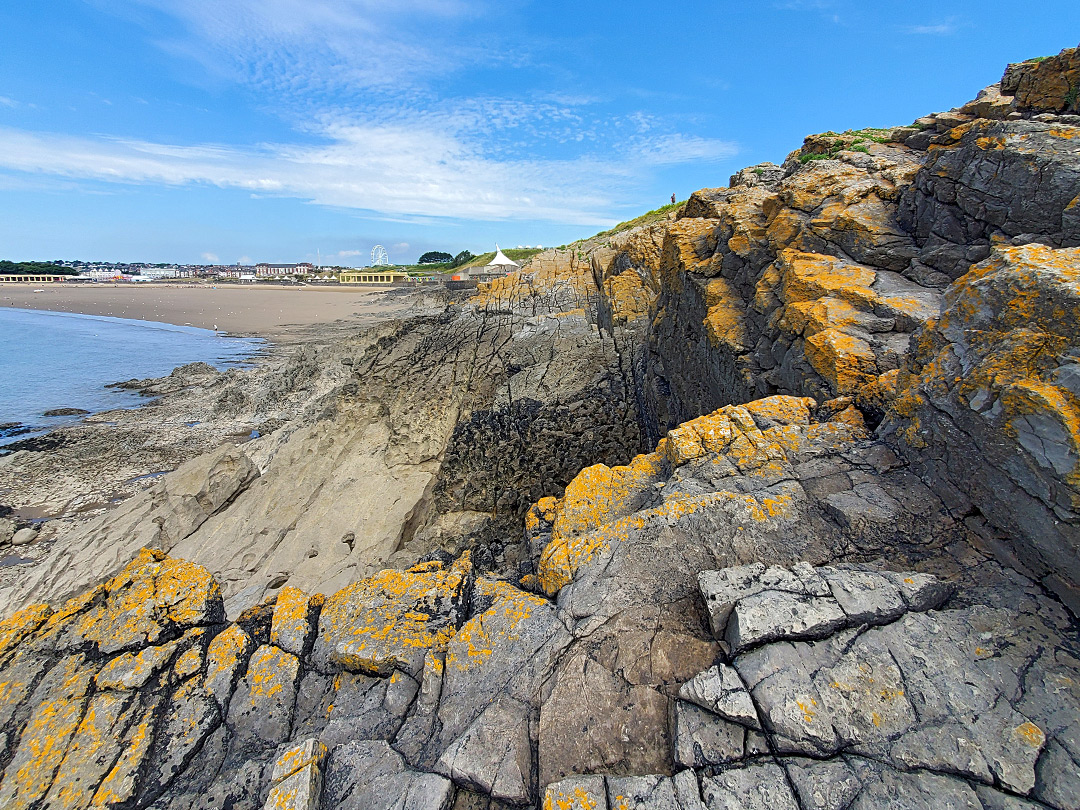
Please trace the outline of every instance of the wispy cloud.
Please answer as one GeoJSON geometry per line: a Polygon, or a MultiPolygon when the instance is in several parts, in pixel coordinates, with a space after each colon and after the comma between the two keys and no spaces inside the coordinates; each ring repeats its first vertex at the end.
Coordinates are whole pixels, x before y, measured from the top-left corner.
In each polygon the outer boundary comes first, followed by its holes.
{"type": "Polygon", "coordinates": [[[202,184],[246,190],[254,196],[288,196],[327,206],[366,211],[385,219],[416,222],[428,218],[545,220],[569,224],[605,225],[618,220],[629,192],[648,183],[656,172],[680,163],[714,163],[734,155],[736,146],[726,141],[676,132],[671,122],[633,111],[614,115],[594,96],[537,91],[506,98],[446,93],[448,73],[513,62],[515,49],[491,39],[454,35],[492,11],[495,0],[256,0],[90,0],[109,12],[137,9],[154,19],[147,31],[171,31],[157,43],[169,53],[199,62],[208,70],[242,85],[294,126],[297,137],[249,145],[181,144],[134,138],[78,136],[0,128],[0,169],[37,175],[114,183],[179,185],[202,184]],[[173,23],[160,26],[161,14],[173,23]]]}
{"type": "MultiPolygon", "coordinates": [[[[157,42],[165,50],[197,61],[210,71],[278,95],[302,99],[314,92],[349,92],[391,87],[398,91],[414,80],[451,71],[458,65],[473,62],[486,53],[490,60],[497,53],[452,37],[454,24],[475,18],[486,11],[487,0],[396,0],[392,4],[380,0],[126,0],[126,5],[148,7],[168,15],[180,24],[180,31],[157,42]]],[[[97,0],[106,9],[111,5],[97,0]]]]}
{"type": "Polygon", "coordinates": [[[933,36],[945,36],[953,34],[958,30],[959,26],[955,18],[951,18],[937,23],[917,25],[907,28],[907,32],[914,35],[933,36]]]}
{"type": "Polygon", "coordinates": [[[13,108],[19,105],[14,99],[4,96],[0,96],[0,106],[13,108]]]}
{"type": "Polygon", "coordinates": [[[211,252],[205,252],[201,254],[202,259],[211,264],[216,264],[220,261],[218,255],[211,252]]]}
{"type": "Polygon", "coordinates": [[[339,123],[325,129],[326,143],[319,145],[267,144],[245,149],[215,145],[178,145],[138,140],[78,137],[0,128],[0,167],[15,171],[119,183],[180,185],[201,184],[243,189],[262,195],[296,197],[327,206],[366,210],[399,217],[447,217],[488,220],[535,219],[589,225],[610,223],[622,193],[640,180],[640,175],[651,167],[689,160],[710,160],[733,154],[732,145],[701,139],[675,138],[642,140],[621,154],[602,157],[586,155],[564,160],[487,157],[479,145],[451,132],[415,123],[411,126],[339,123]]]}

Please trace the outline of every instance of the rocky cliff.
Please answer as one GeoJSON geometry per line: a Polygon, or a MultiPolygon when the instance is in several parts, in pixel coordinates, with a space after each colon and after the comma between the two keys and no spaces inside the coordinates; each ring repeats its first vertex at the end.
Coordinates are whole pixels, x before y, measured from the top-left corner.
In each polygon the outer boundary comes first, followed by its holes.
{"type": "MultiPolygon", "coordinates": [[[[463,303],[433,302],[425,313],[368,330],[238,377],[185,379],[179,396],[266,426],[265,435],[200,454],[116,508],[41,541],[40,560],[3,589],[8,618],[0,628],[0,805],[13,808],[638,808],[642,810],[745,808],[1072,808],[1080,806],[1080,560],[1080,397],[1077,337],[1080,314],[1080,49],[1016,66],[967,106],[894,129],[813,135],[781,165],[765,164],[735,174],[727,188],[697,191],[675,216],[547,253],[463,303]]],[[[41,452],[12,454],[0,469],[33,469],[41,452]]]]}

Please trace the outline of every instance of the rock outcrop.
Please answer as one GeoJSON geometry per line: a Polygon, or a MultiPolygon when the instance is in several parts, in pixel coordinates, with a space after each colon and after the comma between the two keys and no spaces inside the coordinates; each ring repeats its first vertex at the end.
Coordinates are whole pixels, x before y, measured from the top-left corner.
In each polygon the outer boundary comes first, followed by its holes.
{"type": "Polygon", "coordinates": [[[268,434],[197,458],[49,550],[53,556],[5,589],[8,619],[0,625],[0,805],[13,808],[366,808],[656,810],[908,808],[1074,808],[1080,805],[1080,539],[1077,534],[1080,463],[1080,234],[1077,230],[1080,117],[1074,115],[1079,49],[1008,69],[1001,83],[962,108],[897,128],[813,135],[783,163],[746,168],[724,189],[699,190],[675,215],[540,255],[528,268],[482,287],[470,301],[353,336],[311,364],[295,358],[293,381],[247,392],[236,378],[198,382],[215,407],[260,414],[268,434]],[[304,411],[287,419],[250,400],[255,396],[304,411]]]}

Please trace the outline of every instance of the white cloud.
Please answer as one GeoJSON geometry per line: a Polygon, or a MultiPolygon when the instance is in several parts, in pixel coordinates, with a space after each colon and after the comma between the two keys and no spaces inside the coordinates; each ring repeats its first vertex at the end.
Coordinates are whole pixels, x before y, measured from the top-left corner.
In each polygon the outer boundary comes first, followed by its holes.
{"type": "Polygon", "coordinates": [[[156,43],[168,53],[198,62],[209,72],[246,87],[261,104],[296,126],[295,141],[248,145],[172,144],[136,139],[73,136],[0,129],[0,168],[55,177],[137,184],[204,184],[245,190],[253,197],[288,196],[327,206],[366,210],[390,221],[420,222],[432,218],[546,220],[569,224],[612,225],[632,190],[648,183],[654,173],[677,163],[714,163],[736,154],[733,143],[672,132],[672,123],[637,111],[612,116],[599,99],[584,94],[524,93],[515,98],[449,97],[435,89],[454,86],[447,75],[481,66],[513,66],[530,44],[504,43],[481,25],[497,0],[203,0],[92,0],[103,11],[128,14],[147,23],[150,37],[165,29],[175,33],[156,43]],[[158,13],[172,18],[173,25],[162,24],[158,13]]]}
{"type": "Polygon", "coordinates": [[[932,36],[946,36],[956,32],[958,26],[955,19],[950,19],[934,24],[927,24],[912,26],[907,29],[908,34],[932,36]]]}
{"type": "Polygon", "coordinates": [[[245,255],[240,257],[236,260],[236,264],[243,265],[249,265],[253,262],[250,256],[245,255]]]}
{"type": "Polygon", "coordinates": [[[19,105],[14,99],[4,96],[0,96],[0,106],[9,107],[13,108],[19,105]]]}
{"type": "MultiPolygon", "coordinates": [[[[483,58],[491,52],[452,37],[451,24],[482,15],[486,3],[475,0],[328,0],[127,0],[128,5],[150,7],[177,19],[185,33],[157,43],[166,51],[198,61],[208,70],[287,97],[303,97],[313,91],[353,91],[366,88],[401,88],[409,80],[449,72],[457,65],[483,58]]],[[[117,11],[117,5],[96,0],[103,10],[117,11]]]]}
{"type": "Polygon", "coordinates": [[[204,184],[247,190],[258,194],[294,197],[329,206],[375,211],[391,217],[449,217],[486,220],[534,219],[577,224],[610,225],[616,202],[653,167],[688,161],[715,161],[734,154],[734,146],[725,142],[677,136],[651,137],[633,143],[623,152],[596,157],[589,155],[564,160],[489,156],[475,140],[417,120],[412,126],[345,123],[329,126],[323,145],[268,144],[246,149],[213,145],[184,146],[143,141],[69,136],[0,128],[0,167],[21,172],[122,183],[179,185],[204,184]]]}
{"type": "Polygon", "coordinates": [[[207,262],[213,264],[219,263],[219,258],[216,254],[209,252],[205,252],[201,254],[202,259],[207,262]]]}

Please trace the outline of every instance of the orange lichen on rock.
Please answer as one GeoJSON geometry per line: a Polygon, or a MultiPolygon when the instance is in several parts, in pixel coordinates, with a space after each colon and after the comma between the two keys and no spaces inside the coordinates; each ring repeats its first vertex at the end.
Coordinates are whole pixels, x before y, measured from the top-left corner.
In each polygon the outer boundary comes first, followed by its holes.
{"type": "Polygon", "coordinates": [[[636,456],[628,465],[611,468],[601,464],[585,468],[570,483],[554,508],[554,537],[564,538],[583,534],[608,521],[612,516],[624,513],[635,504],[652,484],[658,481],[664,470],[663,459],[656,453],[636,456]]]}
{"type": "Polygon", "coordinates": [[[109,808],[122,806],[134,796],[138,785],[139,774],[150,752],[154,738],[154,712],[156,706],[152,705],[144,711],[116,762],[102,781],[94,795],[90,807],[95,808],[109,808]]]}
{"type": "MultiPolygon", "coordinates": [[[[1080,349],[1076,325],[1080,322],[1080,248],[1056,249],[1039,244],[1016,246],[998,244],[988,259],[975,265],[948,290],[942,313],[915,336],[913,360],[900,373],[897,398],[890,407],[897,435],[912,448],[926,447],[928,425],[938,417],[928,402],[951,402],[975,415],[1004,442],[1013,441],[1017,452],[1025,452],[1029,465],[1060,491],[1055,496],[1043,495],[1051,509],[1080,509],[1080,400],[1075,361],[1080,349]]],[[[1028,492],[1048,491],[1045,484],[1025,480],[1019,485],[1028,492]]],[[[1009,475],[1026,475],[1020,467],[1009,475]]]]}
{"type": "Polygon", "coordinates": [[[835,329],[828,329],[806,338],[804,349],[806,358],[817,373],[830,384],[837,393],[853,393],[861,386],[877,378],[876,356],[867,342],[835,329]]]}
{"type": "Polygon", "coordinates": [[[318,607],[311,597],[300,589],[290,586],[285,586],[278,593],[274,608],[270,636],[271,643],[295,655],[304,655],[311,643],[315,629],[314,622],[318,612],[318,607]]]}
{"type": "Polygon", "coordinates": [[[96,642],[103,652],[114,652],[148,643],[156,643],[167,632],[221,621],[224,617],[222,596],[218,584],[206,569],[184,560],[168,558],[158,550],[142,549],[130,563],[104,585],[104,598],[83,614],[76,628],[77,634],[86,640],[96,642]]]}
{"type": "Polygon", "coordinates": [[[603,291],[611,311],[613,322],[617,324],[627,323],[647,314],[651,303],[655,296],[646,286],[641,276],[633,270],[627,270],[607,278],[603,281],[603,291]]]}
{"type": "Polygon", "coordinates": [[[206,659],[205,681],[207,688],[215,697],[221,706],[226,705],[240,671],[246,664],[255,646],[253,639],[237,624],[231,624],[213,638],[207,650],[206,659]]]}
{"type": "Polygon", "coordinates": [[[0,624],[0,660],[15,649],[19,644],[37,631],[47,620],[53,612],[49,604],[37,603],[28,606],[16,612],[8,619],[0,624]]]}
{"type": "Polygon", "coordinates": [[[124,653],[110,660],[96,675],[95,681],[99,689],[130,690],[141,688],[154,673],[162,669],[174,656],[178,647],[178,640],[167,644],[148,647],[140,651],[124,653]]]}
{"type": "Polygon", "coordinates": [[[856,324],[858,320],[858,311],[847,302],[833,297],[826,297],[811,301],[800,301],[789,304],[780,310],[781,316],[777,324],[781,330],[797,335],[811,336],[829,329],[846,327],[856,324]]]}
{"type": "MultiPolygon", "coordinates": [[[[813,301],[828,296],[840,299],[863,310],[869,310],[877,300],[877,294],[870,288],[877,275],[871,268],[844,261],[835,257],[785,249],[778,258],[776,264],[778,272],[778,296],[783,303],[802,301],[813,301]]],[[[759,283],[759,295],[763,294],[762,285],[768,285],[774,277],[765,275],[759,283]]]]}
{"type": "Polygon", "coordinates": [[[82,720],[67,747],[66,752],[46,797],[44,806],[52,808],[85,808],[89,806],[100,780],[107,775],[111,764],[124,747],[124,742],[117,733],[127,725],[127,714],[133,695],[111,692],[101,692],[91,699],[82,720]]]}
{"type": "Polygon", "coordinates": [[[47,699],[35,707],[21,736],[13,759],[7,768],[3,782],[0,786],[0,805],[7,810],[25,810],[35,807],[48,790],[65,755],[69,742],[82,721],[92,678],[97,667],[88,663],[80,656],[70,656],[59,663],[55,671],[48,674],[55,681],[47,699]]]}
{"type": "Polygon", "coordinates": [[[659,506],[641,510],[645,503],[655,497],[655,486],[668,471],[709,455],[721,457],[747,474],[778,475],[788,453],[797,450],[812,427],[828,428],[832,426],[809,426],[812,398],[774,396],[743,406],[729,406],[671,429],[653,453],[638,456],[627,467],[608,468],[601,464],[585,469],[569,484],[563,498],[555,503],[556,529],[541,555],[538,574],[540,587],[551,597],[576,577],[578,571],[634,528],[642,528],[647,520],[661,516],[676,520],[710,504],[739,501],[754,520],[765,520],[786,512],[788,503],[783,499],[764,504],[751,497],[727,493],[669,500],[659,506]],[[754,416],[768,425],[764,431],[758,427],[754,416]],[[568,515],[560,530],[560,516],[568,515]]]}
{"type": "Polygon", "coordinates": [[[476,586],[476,594],[493,599],[491,606],[485,611],[474,616],[463,625],[448,645],[444,666],[460,672],[466,672],[479,667],[489,659],[496,647],[509,644],[519,637],[518,627],[527,622],[531,612],[548,604],[542,597],[522,591],[508,583],[479,579],[476,586]]]}
{"type": "Polygon", "coordinates": [[[370,675],[386,676],[398,668],[419,668],[427,651],[442,651],[464,618],[464,607],[472,581],[473,573],[470,555],[467,551],[449,568],[435,562],[405,571],[387,570],[342,589],[327,599],[320,617],[318,638],[316,644],[316,659],[323,665],[333,664],[370,675]]]}
{"type": "Polygon", "coordinates": [[[742,407],[753,416],[766,419],[781,425],[808,425],[810,421],[810,413],[816,406],[815,400],[809,397],[777,396],[772,396],[746,403],[742,407]]]}
{"type": "Polygon", "coordinates": [[[704,322],[707,337],[714,345],[727,347],[737,352],[745,351],[746,331],[744,316],[746,305],[731,283],[722,277],[709,279],[705,289],[707,313],[704,322]]]}

